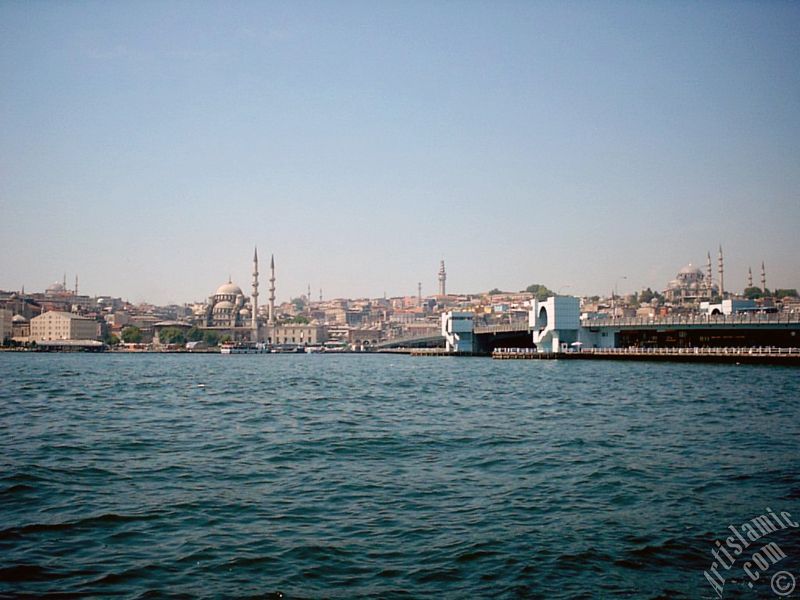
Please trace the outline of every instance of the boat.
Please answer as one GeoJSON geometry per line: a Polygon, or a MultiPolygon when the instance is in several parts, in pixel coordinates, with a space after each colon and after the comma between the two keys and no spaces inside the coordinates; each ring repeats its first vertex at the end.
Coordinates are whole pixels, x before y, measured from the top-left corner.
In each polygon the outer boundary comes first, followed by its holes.
{"type": "Polygon", "coordinates": [[[242,342],[232,343],[234,342],[225,342],[220,347],[220,354],[265,354],[270,352],[270,349],[268,345],[264,343],[242,342]]]}

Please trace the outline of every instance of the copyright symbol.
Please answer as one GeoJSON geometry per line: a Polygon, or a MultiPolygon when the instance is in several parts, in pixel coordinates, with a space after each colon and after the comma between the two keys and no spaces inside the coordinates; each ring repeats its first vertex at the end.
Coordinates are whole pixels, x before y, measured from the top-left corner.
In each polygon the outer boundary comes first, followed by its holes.
{"type": "Polygon", "coordinates": [[[789,571],[781,571],[774,574],[771,580],[771,588],[774,593],[779,596],[787,596],[794,591],[796,582],[794,577],[789,571]]]}

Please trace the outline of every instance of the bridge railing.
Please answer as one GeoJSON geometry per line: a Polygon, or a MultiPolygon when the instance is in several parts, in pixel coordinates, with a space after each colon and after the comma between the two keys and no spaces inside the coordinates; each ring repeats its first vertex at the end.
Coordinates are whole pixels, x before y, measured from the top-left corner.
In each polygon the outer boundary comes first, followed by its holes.
{"type": "Polygon", "coordinates": [[[394,338],[382,341],[375,345],[376,348],[379,348],[403,346],[409,344],[422,343],[428,341],[432,342],[437,341],[442,341],[446,338],[440,334],[437,335],[433,334],[426,334],[428,335],[407,336],[394,338]]]}
{"type": "MultiPolygon", "coordinates": [[[[736,356],[749,355],[778,355],[782,356],[793,355],[800,355],[800,348],[790,347],[773,347],[706,347],[672,348],[665,347],[653,348],[639,348],[635,347],[619,348],[592,348],[580,350],[570,350],[564,353],[573,354],[579,352],[587,354],[612,355],[728,355],[736,356]]],[[[533,348],[497,348],[492,353],[498,355],[511,354],[515,355],[526,354],[534,354],[538,351],[533,348]]]]}
{"type": "Polygon", "coordinates": [[[510,322],[491,324],[475,324],[474,332],[477,334],[494,333],[512,332],[525,331],[529,329],[529,321],[526,319],[516,319],[510,322]]]}
{"type": "Polygon", "coordinates": [[[686,315],[650,318],[651,317],[626,317],[620,318],[586,319],[580,321],[584,327],[617,327],[650,326],[717,325],[749,325],[800,324],[800,313],[775,313],[773,314],[747,314],[725,315],[686,315]]]}
{"type": "Polygon", "coordinates": [[[582,351],[597,354],[647,354],[662,355],[666,354],[693,355],[800,355],[800,348],[770,347],[699,347],[677,348],[638,348],[634,347],[624,348],[594,348],[582,351]]]}

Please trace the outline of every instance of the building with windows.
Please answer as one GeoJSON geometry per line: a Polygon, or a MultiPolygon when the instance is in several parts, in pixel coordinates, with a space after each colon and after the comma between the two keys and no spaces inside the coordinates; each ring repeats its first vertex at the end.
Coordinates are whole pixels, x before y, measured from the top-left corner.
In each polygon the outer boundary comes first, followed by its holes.
{"type": "Polygon", "coordinates": [[[271,344],[282,345],[314,346],[323,344],[328,341],[327,328],[321,325],[288,323],[268,328],[266,341],[271,344]]]}
{"type": "Polygon", "coordinates": [[[30,339],[37,342],[41,341],[64,340],[96,340],[99,336],[98,323],[92,319],[71,313],[56,311],[49,311],[30,320],[30,339]]]}

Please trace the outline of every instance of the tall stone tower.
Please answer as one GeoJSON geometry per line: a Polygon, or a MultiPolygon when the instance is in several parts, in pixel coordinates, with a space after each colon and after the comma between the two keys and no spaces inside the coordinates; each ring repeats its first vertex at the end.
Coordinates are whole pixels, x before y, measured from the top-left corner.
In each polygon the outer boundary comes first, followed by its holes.
{"type": "Polygon", "coordinates": [[[724,273],[723,254],[722,247],[720,244],[719,249],[718,262],[719,286],[719,290],[720,298],[724,299],[725,295],[724,288],[724,273]]]}
{"type": "Polygon", "coordinates": [[[761,270],[761,285],[762,293],[766,295],[766,279],[765,266],[764,261],[762,261],[761,270]]]}
{"type": "Polygon", "coordinates": [[[445,263],[443,259],[440,264],[440,268],[438,273],[439,291],[439,296],[446,296],[446,276],[445,263]]]}
{"type": "Polygon", "coordinates": [[[258,264],[257,247],[254,248],[253,267],[252,299],[251,328],[251,341],[255,343],[258,342],[258,324],[257,320],[258,304],[258,298],[259,294],[258,289],[259,285],[258,278],[258,264]]]}
{"type": "Polygon", "coordinates": [[[751,267],[748,267],[747,286],[749,288],[753,287],[752,271],[751,267]]]}
{"type": "Polygon", "coordinates": [[[268,317],[268,322],[271,327],[275,325],[275,270],[274,255],[271,256],[270,269],[271,273],[270,280],[269,312],[268,317]]]}
{"type": "Polygon", "coordinates": [[[707,254],[706,279],[706,294],[709,300],[711,300],[713,293],[712,270],[712,262],[710,254],[710,250],[707,254]]]}

